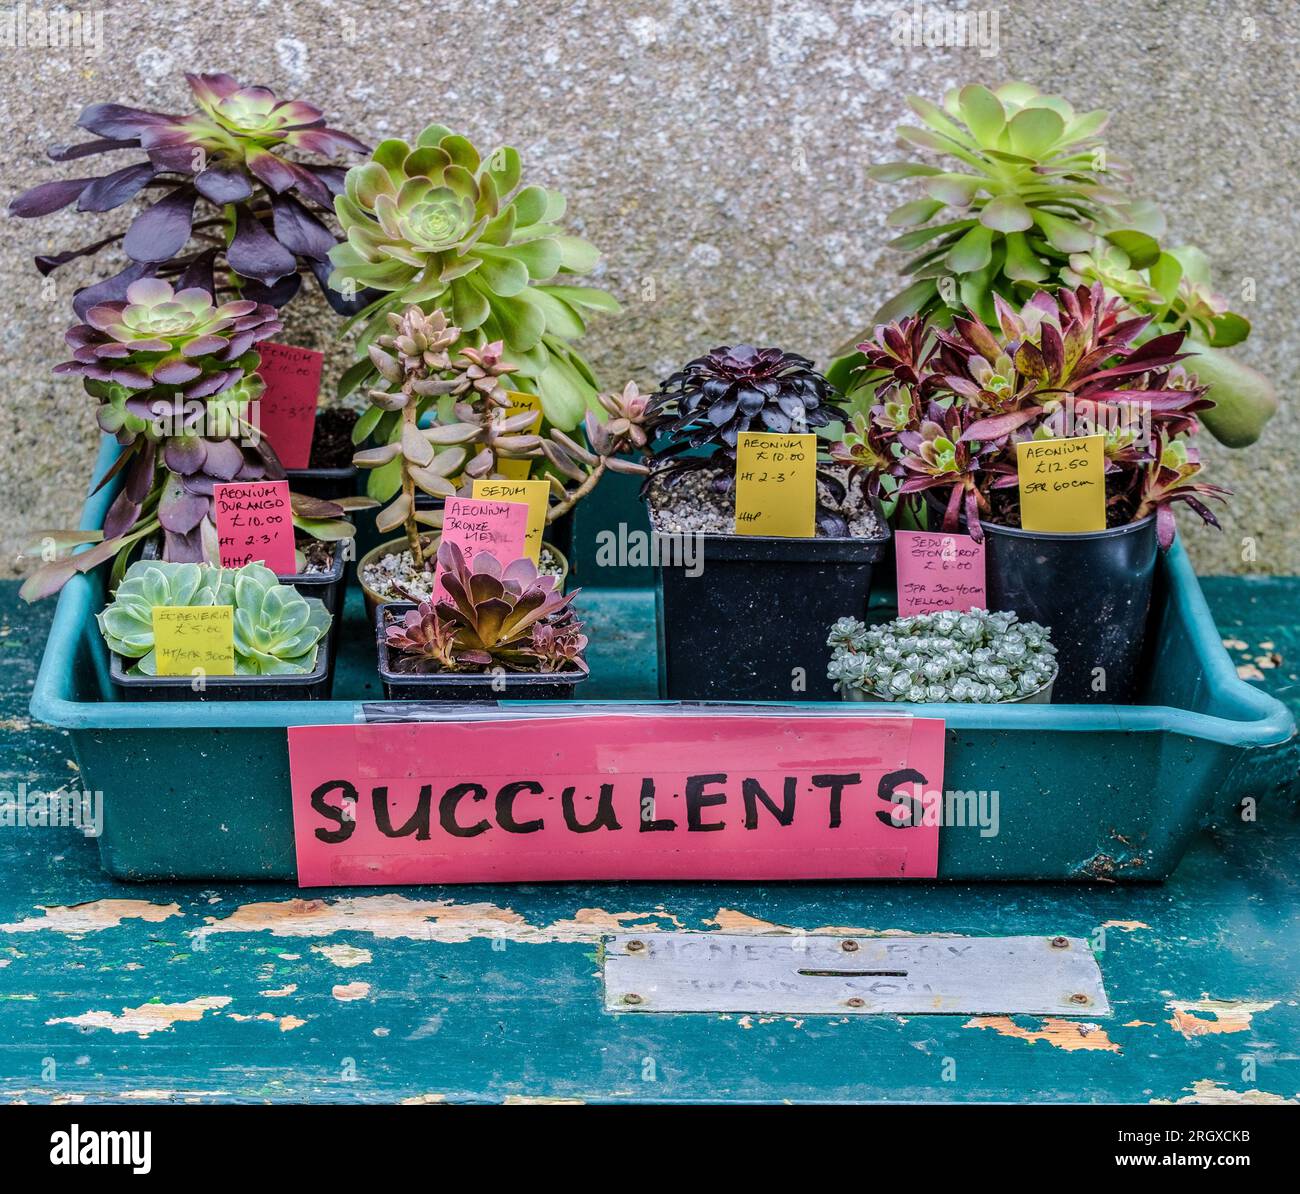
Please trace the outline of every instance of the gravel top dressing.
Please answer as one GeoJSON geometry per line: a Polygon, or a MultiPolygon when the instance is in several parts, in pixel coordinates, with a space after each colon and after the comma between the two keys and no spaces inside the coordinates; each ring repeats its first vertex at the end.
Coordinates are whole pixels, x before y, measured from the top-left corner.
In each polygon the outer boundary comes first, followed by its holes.
{"type": "MultiPolygon", "coordinates": [[[[411,551],[407,550],[383,556],[365,566],[362,570],[361,580],[366,587],[386,601],[427,600],[432,594],[435,569],[433,553],[427,555],[425,569],[416,569],[411,551]],[[401,586],[400,590],[394,587],[394,582],[401,586]]],[[[540,554],[539,573],[560,577],[562,565],[555,553],[544,543],[540,554]]]]}
{"type": "MultiPolygon", "coordinates": [[[[721,468],[702,468],[688,472],[680,482],[670,487],[657,477],[651,482],[648,505],[654,529],[666,533],[702,533],[735,534],[734,486],[723,490],[715,486],[716,480],[729,474],[721,468]]],[[[846,518],[852,538],[881,538],[887,530],[868,503],[859,486],[846,486],[847,496],[843,503],[835,500],[830,488],[818,477],[818,504],[846,518]]],[[[847,482],[848,468],[837,465],[818,469],[847,482]]]]}

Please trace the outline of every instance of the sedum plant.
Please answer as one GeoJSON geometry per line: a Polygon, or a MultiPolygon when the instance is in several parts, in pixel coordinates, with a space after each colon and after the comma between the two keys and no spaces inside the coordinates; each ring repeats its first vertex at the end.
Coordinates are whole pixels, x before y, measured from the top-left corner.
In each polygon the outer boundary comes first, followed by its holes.
{"type": "Polygon", "coordinates": [[[915,615],[870,628],[854,617],[843,617],[833,624],[827,642],[833,650],[827,673],[841,694],[865,694],[885,701],[987,703],[1023,699],[1041,690],[1055,677],[1057,666],[1049,630],[1033,622],[1021,623],[1013,612],[990,612],[979,608],[963,612],[951,611],[915,615]]]}
{"type": "MultiPolygon", "coordinates": [[[[947,321],[969,308],[988,326],[997,326],[996,295],[1017,306],[1036,291],[1098,282],[1151,320],[1148,336],[1186,330],[1201,380],[1211,385],[1215,404],[1205,421],[1217,438],[1234,447],[1252,443],[1277,408],[1277,398],[1265,377],[1221,351],[1247,338],[1251,325],[1213,292],[1208,261],[1195,246],[1163,247],[1164,219],[1156,205],[1126,194],[1127,168],[1110,155],[1099,137],[1109,118],[1103,110],[1077,113],[1065,98],[1041,93],[1026,83],[1013,82],[991,89],[974,84],[947,91],[940,106],[915,95],[907,101],[922,123],[898,127],[899,143],[938,155],[935,162],[907,160],[872,166],[868,176],[882,182],[914,181],[923,194],[896,207],[886,222],[901,230],[889,246],[910,255],[900,270],[912,280],[878,310],[872,322],[883,325],[915,314],[947,321]]],[[[838,386],[865,390],[861,397],[867,403],[877,375],[864,371],[850,387],[850,371],[863,361],[851,355],[836,362],[828,372],[838,386]]]]}
{"type": "Polygon", "coordinates": [[[504,359],[504,346],[498,341],[480,347],[462,346],[462,328],[450,326],[442,309],[426,315],[417,305],[387,316],[390,331],[371,344],[367,353],[378,374],[377,384],[367,391],[371,408],[358,422],[353,437],[375,441],[355,455],[354,463],[371,471],[367,490],[374,499],[391,502],[376,518],[382,533],[403,527],[417,568],[425,564],[420,525],[441,526],[441,511],[419,509],[418,493],[447,498],[476,479],[498,477],[501,460],[534,459],[551,465],[550,479],[556,500],[548,507],[547,522],[553,521],[593,488],[606,470],[643,473],[645,466],[617,458],[619,454],[645,447],[645,399],[631,382],[621,395],[600,395],[597,400],[608,417],[603,423],[588,411],[584,424],[591,449],[554,427],[544,435],[532,432],[534,412],[511,413],[514,402],[504,383],[516,369],[504,359]],[[446,412],[447,421],[424,423],[446,412]]]}
{"type": "Polygon", "coordinates": [[[331,251],[331,285],[347,294],[365,287],[380,294],[357,318],[365,323],[358,344],[363,357],[340,381],[341,395],[372,379],[377,368],[364,353],[388,328],[388,317],[417,304],[428,314],[440,309],[476,349],[499,342],[523,389],[539,394],[547,421],[565,430],[573,429],[596,398],[597,386],[590,367],[571,344],[584,332],[591,311],[618,312],[619,306],[604,290],[573,284],[595,267],[599,254],[589,242],[563,232],[564,198],[537,185],[521,186],[521,162],[517,150],[505,146],[483,157],[469,140],[436,123],[423,129],[413,146],[395,138],[380,143],[369,161],[350,170],[334,206],[346,240],[331,251]]]}
{"type": "Polygon", "coordinates": [[[310,673],[315,667],[318,648],[333,620],[320,600],[302,597],[294,587],[279,583],[274,573],[259,563],[232,570],[203,564],[138,561],[128,569],[110,604],[96,618],[109,650],[133,662],[129,674],[156,675],[152,611],[161,606],[199,607],[229,605],[233,607],[234,658],[236,675],[278,675],[310,673]]]}
{"type": "MultiPolygon", "coordinates": [[[[273,307],[242,298],[218,306],[202,287],[176,291],[161,278],[142,278],[129,285],[124,300],[99,303],[64,335],[73,357],[55,368],[56,374],[80,376],[88,393],[96,399],[99,428],[115,437],[123,450],[98,486],[121,474],[122,486],[106,514],[102,532],[54,532],[60,551],[36,570],[22,588],[28,601],[55,592],[72,576],[116,557],[115,579],[120,576],[131,548],[151,535],[161,538],[163,561],[194,562],[217,558],[213,487],[220,482],[284,478],[285,473],[273,450],[244,418],[247,404],[259,397],[265,386],[255,372],[260,360],[255,345],[282,329],[273,307]],[[91,550],[69,557],[65,549],[90,543],[91,550]]],[[[330,540],[350,538],[354,531],[343,515],[361,501],[329,502],[294,495],[295,525],[313,537],[330,540]]]]}
{"type": "Polygon", "coordinates": [[[123,298],[130,283],[149,276],[172,280],[180,289],[199,286],[214,294],[232,292],[280,307],[298,291],[304,271],[313,273],[330,303],[345,313],[353,308],[327,286],[329,252],[338,239],[318,213],[330,213],[345,172],[331,161],[304,161],[306,153],[332,159],[369,148],[350,135],[327,127],[320,110],[306,102],[280,100],[266,87],[242,86],[227,73],[185,75],[198,110],[188,115],[168,115],[104,102],[84,108],[76,123],[97,139],[49,149],[53,161],[71,161],[108,152],[143,151],[144,158],[101,176],[86,176],[40,184],[12,200],[10,214],[22,217],[42,217],[76,202],[78,212],[114,211],[147,189],[164,193],[134,217],[125,230],[76,249],[35,258],[44,276],[70,261],[119,244],[131,264],[113,277],[77,292],[73,305],[83,319],[94,305],[123,298]]]}
{"type": "Polygon", "coordinates": [[[456,544],[442,543],[437,554],[446,594],[435,601],[424,602],[385,629],[386,643],[396,656],[394,670],[405,672],[480,672],[491,669],[548,673],[568,671],[588,672],[584,653],[588,640],[572,606],[573,595],[566,596],[556,590],[553,576],[541,575],[529,559],[520,559],[503,566],[490,552],[479,552],[468,565],[456,544]]]}
{"type": "MultiPolygon", "coordinates": [[[[930,493],[942,503],[942,529],[955,532],[963,519],[975,540],[983,540],[982,519],[1018,525],[1016,443],[1031,438],[1100,433],[1105,435],[1108,526],[1118,526],[1155,514],[1160,545],[1167,548],[1174,538],[1173,503],[1185,503],[1207,523],[1219,525],[1202,498],[1224,498],[1229,491],[1196,479],[1200,464],[1191,439],[1199,429],[1198,413],[1210,406],[1204,386],[1182,369],[1182,331],[1141,340],[1151,317],[1138,316],[1096,284],[1055,293],[1039,292],[1017,311],[997,297],[999,328],[993,332],[971,311],[946,328],[912,317],[881,329],[860,347],[868,366],[887,378],[875,391],[875,404],[864,417],[874,450],[862,464],[894,479],[898,496],[930,493]]],[[[847,439],[833,455],[849,457],[857,446],[847,439]]]]}

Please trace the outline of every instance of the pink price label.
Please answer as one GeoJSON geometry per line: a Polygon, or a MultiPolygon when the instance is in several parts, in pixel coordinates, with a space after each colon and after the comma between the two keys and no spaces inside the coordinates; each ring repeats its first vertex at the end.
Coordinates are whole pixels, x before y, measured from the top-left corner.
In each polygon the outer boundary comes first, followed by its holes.
{"type": "Polygon", "coordinates": [[[265,439],[270,443],[285,468],[299,469],[309,467],[323,364],[323,354],[313,350],[273,343],[263,343],[256,346],[262,360],[257,372],[267,387],[257,401],[254,421],[265,439]]]}
{"type": "Polygon", "coordinates": [[[305,886],[649,879],[653,880],[936,878],[943,797],[944,721],[903,716],[784,717],[588,714],[584,716],[468,722],[412,722],[290,727],[288,738],[299,885],[305,886]]]}
{"type": "Polygon", "coordinates": [[[913,532],[900,530],[895,532],[898,608],[900,617],[946,610],[965,611],[972,608],[987,608],[984,547],[966,535],[937,532],[913,532]]]}
{"type": "MultiPolygon", "coordinates": [[[[526,543],[529,507],[526,502],[450,497],[445,502],[442,541],[456,544],[468,564],[480,552],[489,552],[504,566],[528,554],[526,543]]],[[[435,571],[434,599],[445,593],[441,582],[442,570],[440,564],[435,571]]]]}
{"type": "Polygon", "coordinates": [[[221,483],[214,487],[215,517],[221,567],[237,568],[252,562],[263,563],[279,576],[297,574],[294,534],[288,480],[221,483]]]}

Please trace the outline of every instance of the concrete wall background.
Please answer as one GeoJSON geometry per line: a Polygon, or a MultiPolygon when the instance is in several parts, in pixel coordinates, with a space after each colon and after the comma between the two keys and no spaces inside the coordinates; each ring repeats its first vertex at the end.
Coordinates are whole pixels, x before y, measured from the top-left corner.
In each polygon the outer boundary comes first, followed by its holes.
{"type": "MultiPolygon", "coordinates": [[[[322,106],[330,123],[368,139],[413,134],[433,119],[464,131],[485,149],[506,141],[522,151],[526,177],[566,192],[571,225],[602,248],[601,280],[628,309],[593,326],[585,345],[606,386],[632,375],[646,388],[675,365],[716,343],[745,339],[774,342],[825,361],[892,290],[897,259],[883,251],[884,217],[903,191],[866,181],[865,168],[888,158],[909,91],[936,99],[952,84],[1021,78],[1066,95],[1078,108],[1110,108],[1109,145],[1134,166],[1134,190],[1162,201],[1174,239],[1198,242],[1213,260],[1218,288],[1255,322],[1245,358],[1274,377],[1285,404],[1258,445],[1242,454],[1206,446],[1211,475],[1237,491],[1220,534],[1188,525],[1186,537],[1201,571],[1300,572],[1300,488],[1292,483],[1300,410],[1289,397],[1297,378],[1291,271],[1297,236],[1300,8],[1285,0],[1011,2],[987,7],[998,16],[998,53],[965,47],[901,49],[892,44],[894,0],[419,0],[414,4],[318,0],[102,3],[104,46],[94,57],[72,49],[0,48],[1,197],[77,169],[45,160],[45,146],[76,139],[73,122],[85,103],[108,100],[167,111],[188,111],[183,70],[223,70],[322,106]],[[1254,279],[1256,302],[1237,302],[1244,280],[1254,279]],[[1243,539],[1255,540],[1257,559],[1243,561],[1243,539]]],[[[89,401],[75,381],[53,378],[72,289],[92,275],[61,269],[54,299],[45,299],[30,257],[91,240],[97,220],[67,212],[39,221],[8,220],[0,250],[3,321],[0,423],[0,569],[11,572],[17,547],[31,529],[73,524],[96,448],[89,401]]],[[[327,376],[347,364],[335,322],[315,295],[290,307],[289,331],[297,342],[333,350],[327,376]]],[[[105,229],[120,227],[122,212],[99,217],[105,229]]]]}

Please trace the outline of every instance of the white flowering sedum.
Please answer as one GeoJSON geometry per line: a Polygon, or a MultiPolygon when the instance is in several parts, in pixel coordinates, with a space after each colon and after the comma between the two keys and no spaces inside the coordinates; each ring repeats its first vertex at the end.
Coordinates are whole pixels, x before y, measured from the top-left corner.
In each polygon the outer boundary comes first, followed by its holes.
{"type": "Polygon", "coordinates": [[[870,628],[857,619],[847,616],[834,623],[827,641],[833,652],[827,671],[837,691],[857,690],[888,701],[993,703],[1026,697],[1043,688],[1056,674],[1055,646],[1050,642],[1050,630],[1034,622],[1020,623],[1014,613],[974,609],[915,615],[870,628]]]}

